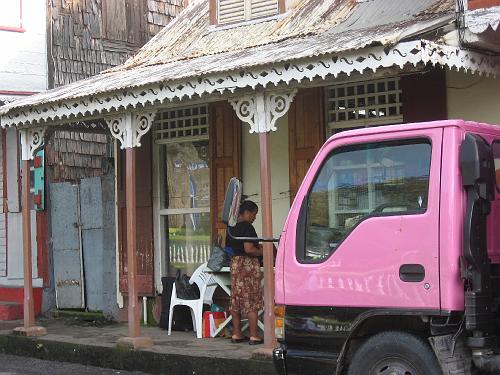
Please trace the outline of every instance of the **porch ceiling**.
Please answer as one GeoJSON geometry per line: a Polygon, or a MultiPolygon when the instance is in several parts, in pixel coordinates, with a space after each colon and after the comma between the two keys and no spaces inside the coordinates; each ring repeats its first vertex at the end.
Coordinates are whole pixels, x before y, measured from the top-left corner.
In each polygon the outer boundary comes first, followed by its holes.
{"type": "Polygon", "coordinates": [[[43,125],[58,121],[80,121],[87,116],[103,116],[112,112],[144,107],[216,93],[234,93],[237,89],[273,87],[284,84],[300,85],[302,81],[336,76],[341,73],[349,75],[353,72],[375,71],[380,68],[431,63],[454,68],[495,75],[500,73],[500,59],[442,44],[437,40],[428,40],[429,33],[452,23],[454,19],[454,2],[450,0],[401,0],[396,3],[392,0],[376,0],[365,2],[350,0],[305,0],[281,17],[230,27],[214,27],[209,24],[207,0],[193,0],[184,12],[123,65],[81,81],[16,101],[0,108],[0,121],[2,126],[43,125]]]}

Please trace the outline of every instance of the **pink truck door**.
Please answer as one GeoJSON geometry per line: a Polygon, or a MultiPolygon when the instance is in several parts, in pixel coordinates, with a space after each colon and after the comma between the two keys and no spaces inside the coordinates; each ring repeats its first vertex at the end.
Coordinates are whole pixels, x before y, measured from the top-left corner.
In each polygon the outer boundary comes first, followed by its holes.
{"type": "Polygon", "coordinates": [[[287,306],[320,306],[338,308],[349,307],[436,311],[440,309],[439,262],[439,245],[438,234],[442,128],[428,128],[427,129],[363,135],[338,139],[325,146],[313,163],[298,194],[294,207],[301,207],[290,214],[284,258],[284,301],[287,306]]]}

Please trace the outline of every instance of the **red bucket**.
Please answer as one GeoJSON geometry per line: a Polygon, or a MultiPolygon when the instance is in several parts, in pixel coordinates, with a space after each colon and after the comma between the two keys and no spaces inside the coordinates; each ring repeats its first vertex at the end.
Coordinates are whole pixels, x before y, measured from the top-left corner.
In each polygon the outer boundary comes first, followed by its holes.
{"type": "MultiPolygon", "coordinates": [[[[217,329],[226,319],[226,312],[213,312],[207,311],[203,313],[202,326],[203,338],[210,338],[211,336],[217,329]]],[[[224,328],[220,333],[222,335],[226,334],[224,328]]]]}

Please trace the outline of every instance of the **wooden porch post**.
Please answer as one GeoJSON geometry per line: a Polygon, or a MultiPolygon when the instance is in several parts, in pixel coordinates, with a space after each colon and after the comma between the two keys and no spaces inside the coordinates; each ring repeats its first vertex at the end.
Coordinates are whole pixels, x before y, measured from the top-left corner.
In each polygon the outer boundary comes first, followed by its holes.
{"type": "Polygon", "coordinates": [[[136,286],[137,261],[136,258],[136,242],[137,238],[136,231],[136,148],[126,148],[126,195],[127,203],[126,210],[127,248],[127,270],[128,292],[128,329],[130,338],[135,338],[140,336],[140,330],[138,296],[136,286]]]}
{"type": "MultiPolygon", "coordinates": [[[[275,289],[274,288],[274,264],[273,244],[266,241],[263,246],[264,282],[264,338],[265,348],[272,349],[276,346],[275,329],[274,300],[275,289]]],[[[271,171],[270,160],[269,140],[270,136],[269,132],[259,133],[260,159],[261,195],[261,202],[263,237],[273,237],[272,217],[271,171]]]]}
{"type": "Polygon", "coordinates": [[[31,234],[31,206],[30,171],[30,161],[33,157],[36,146],[40,146],[43,142],[43,130],[39,132],[30,130],[21,130],[22,164],[22,227],[23,249],[23,272],[24,286],[23,309],[23,318],[24,322],[23,327],[18,327],[14,329],[14,333],[27,336],[41,336],[47,333],[46,328],[35,326],[35,319],[32,278],[32,257],[31,234]]]}
{"type": "Polygon", "coordinates": [[[125,113],[104,119],[107,123],[112,135],[121,142],[121,148],[126,150],[126,219],[127,241],[127,273],[128,295],[128,336],[121,338],[117,341],[117,345],[135,349],[148,348],[154,346],[151,337],[141,336],[140,329],[140,306],[138,300],[137,279],[136,281],[137,267],[137,228],[136,223],[137,219],[136,204],[137,199],[136,178],[136,148],[141,146],[140,138],[150,130],[156,112],[152,111],[151,112],[125,113]]]}
{"type": "MultiPolygon", "coordinates": [[[[271,131],[276,131],[276,121],[288,112],[292,101],[296,93],[295,89],[283,91],[256,92],[229,100],[240,120],[250,125],[250,132],[259,134],[261,188],[261,204],[263,237],[273,238],[272,215],[271,174],[269,139],[271,131]]],[[[269,355],[276,345],[275,328],[274,302],[275,292],[273,243],[268,242],[263,243],[264,283],[264,340],[265,346],[262,354],[269,355]]],[[[260,353],[260,348],[255,351],[260,353]]]]}
{"type": "Polygon", "coordinates": [[[24,313],[24,325],[25,331],[34,325],[35,321],[32,281],[32,258],[31,235],[31,223],[30,180],[30,160],[22,160],[22,215],[23,261],[24,293],[23,309],[24,313]]]}

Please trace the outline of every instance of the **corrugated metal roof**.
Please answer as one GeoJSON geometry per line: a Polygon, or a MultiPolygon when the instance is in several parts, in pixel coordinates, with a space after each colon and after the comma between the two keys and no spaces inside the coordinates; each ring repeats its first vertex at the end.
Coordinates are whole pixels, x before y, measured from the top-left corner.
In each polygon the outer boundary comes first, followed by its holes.
{"type": "Polygon", "coordinates": [[[90,78],[18,101],[0,108],[0,114],[4,114],[12,109],[90,96],[101,93],[173,80],[253,67],[358,49],[376,45],[393,45],[403,39],[412,37],[428,27],[437,27],[437,22],[451,20],[454,16],[454,0],[373,0],[362,2],[354,0],[303,0],[283,15],[270,19],[227,27],[215,27],[209,24],[208,0],[192,0],[189,7],[150,41],[133,57],[124,64],[90,78]]]}
{"type": "Polygon", "coordinates": [[[397,26],[401,24],[416,23],[447,13],[452,14],[455,3],[451,0],[373,0],[360,3],[355,0],[310,0],[300,2],[283,17],[265,22],[257,22],[226,28],[217,28],[209,26],[208,1],[197,1],[176,20],[168,26],[126,63],[112,70],[126,70],[138,65],[152,65],[230,51],[239,51],[264,45],[278,43],[291,39],[300,47],[301,40],[308,36],[318,36],[327,32],[331,38],[347,31],[357,31],[361,36],[372,29],[392,25],[397,26]]]}

